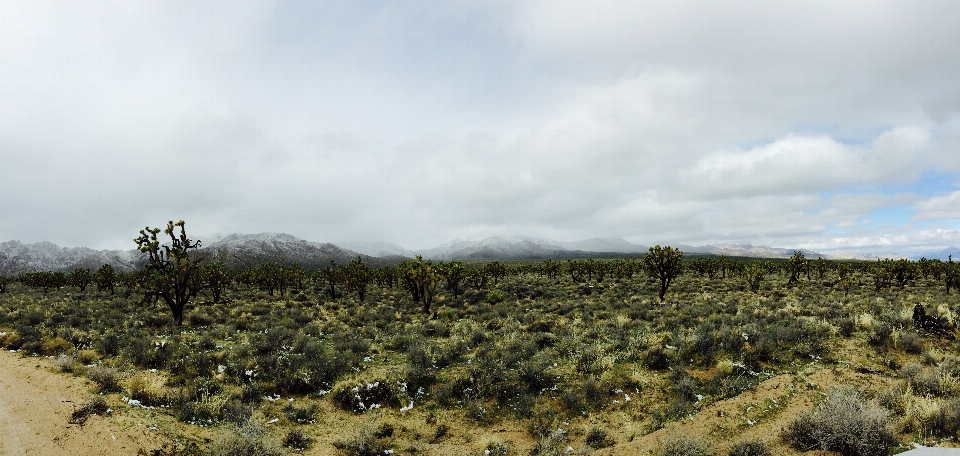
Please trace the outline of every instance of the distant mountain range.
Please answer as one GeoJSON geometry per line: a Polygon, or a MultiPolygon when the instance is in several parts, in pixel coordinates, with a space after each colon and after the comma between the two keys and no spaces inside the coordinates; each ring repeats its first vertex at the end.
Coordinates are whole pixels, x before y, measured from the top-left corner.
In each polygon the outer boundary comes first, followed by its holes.
{"type": "MultiPolygon", "coordinates": [[[[375,242],[362,243],[348,242],[336,244],[311,242],[283,233],[263,233],[259,234],[233,234],[205,245],[198,253],[210,261],[220,262],[230,267],[246,267],[269,261],[289,265],[297,263],[309,271],[326,266],[331,260],[343,265],[359,256],[372,267],[394,264],[419,254],[426,259],[441,260],[459,259],[464,260],[574,258],[611,256],[642,255],[649,248],[618,238],[599,238],[568,242],[563,242],[527,237],[492,237],[479,240],[458,240],[436,247],[415,251],[395,244],[375,242]]],[[[144,265],[145,259],[137,250],[96,250],[82,247],[72,248],[61,247],[49,242],[26,244],[16,241],[0,242],[0,274],[11,275],[22,272],[45,271],[69,271],[78,267],[96,269],[107,262],[122,272],[132,270],[144,265]]],[[[682,251],[689,254],[723,255],[731,257],[789,258],[795,250],[740,244],[712,244],[703,246],[675,245],[682,251]]],[[[853,259],[872,260],[879,258],[904,258],[895,254],[824,254],[800,249],[809,258],[853,259]]],[[[909,258],[946,259],[951,254],[960,258],[960,248],[948,248],[943,250],[912,254],[909,258]]]]}

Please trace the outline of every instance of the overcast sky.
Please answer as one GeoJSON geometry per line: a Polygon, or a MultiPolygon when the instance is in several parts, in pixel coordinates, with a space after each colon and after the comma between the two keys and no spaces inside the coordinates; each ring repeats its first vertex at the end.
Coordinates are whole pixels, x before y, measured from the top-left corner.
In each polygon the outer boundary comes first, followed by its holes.
{"type": "Polygon", "coordinates": [[[184,218],[188,233],[201,239],[232,233],[284,232],[312,241],[384,241],[420,249],[459,239],[520,235],[565,240],[618,236],[640,244],[737,242],[788,248],[900,252],[960,245],[960,1],[719,2],[560,0],[518,2],[476,1],[196,2],[0,0],[0,240],[49,241],[65,246],[131,249],[139,229],[184,218]]]}

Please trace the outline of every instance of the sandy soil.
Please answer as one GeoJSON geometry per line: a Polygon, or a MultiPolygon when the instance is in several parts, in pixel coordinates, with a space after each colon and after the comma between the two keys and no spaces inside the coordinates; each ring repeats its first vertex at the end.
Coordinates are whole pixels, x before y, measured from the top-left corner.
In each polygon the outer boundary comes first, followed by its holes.
{"type": "Polygon", "coordinates": [[[34,357],[22,357],[18,354],[0,350],[0,455],[72,455],[70,456],[148,454],[151,449],[160,447],[162,439],[142,425],[138,425],[123,417],[121,413],[111,413],[108,417],[90,416],[83,426],[69,424],[72,412],[92,400],[89,382],[83,378],[53,372],[50,360],[34,357]]]}

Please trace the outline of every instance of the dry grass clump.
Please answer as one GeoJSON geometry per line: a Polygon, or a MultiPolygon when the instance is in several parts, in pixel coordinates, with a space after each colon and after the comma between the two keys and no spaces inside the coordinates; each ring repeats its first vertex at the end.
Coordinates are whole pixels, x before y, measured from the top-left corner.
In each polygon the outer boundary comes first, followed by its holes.
{"type": "Polygon", "coordinates": [[[144,405],[150,406],[165,405],[169,402],[169,395],[165,386],[167,382],[166,377],[160,373],[150,372],[142,372],[133,376],[127,382],[129,397],[139,401],[144,405]]]}
{"type": "Polygon", "coordinates": [[[829,392],[823,402],[811,411],[804,412],[783,431],[782,438],[797,449],[804,451],[818,449],[838,452],[845,456],[865,456],[886,454],[889,448],[898,443],[890,424],[888,414],[885,410],[867,403],[857,391],[846,389],[834,389],[829,392]]]}

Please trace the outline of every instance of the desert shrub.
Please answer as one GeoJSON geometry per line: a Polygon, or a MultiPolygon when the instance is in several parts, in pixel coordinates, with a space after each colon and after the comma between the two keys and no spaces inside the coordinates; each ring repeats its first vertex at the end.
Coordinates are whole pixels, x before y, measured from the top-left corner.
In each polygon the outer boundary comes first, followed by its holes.
{"type": "Polygon", "coordinates": [[[97,385],[98,391],[103,393],[110,392],[115,392],[119,391],[119,376],[117,371],[113,368],[100,365],[97,365],[86,370],[86,375],[97,385]]]}
{"type": "Polygon", "coordinates": [[[675,435],[668,438],[658,449],[655,454],[659,456],[707,456],[711,455],[711,444],[704,440],[683,435],[675,435]]]}
{"type": "Polygon", "coordinates": [[[291,429],[285,436],[283,440],[283,446],[298,451],[305,451],[312,445],[313,439],[308,436],[300,429],[291,429]]]}
{"type": "Polygon", "coordinates": [[[289,402],[282,410],[289,421],[302,424],[309,423],[313,423],[315,420],[317,405],[315,404],[309,404],[302,407],[298,407],[293,404],[293,402],[289,402]]]}
{"type": "Polygon", "coordinates": [[[22,346],[23,342],[23,338],[20,334],[16,332],[7,333],[0,337],[0,345],[7,349],[12,350],[17,350],[22,346]]]}
{"type": "Polygon", "coordinates": [[[879,323],[873,327],[873,330],[870,334],[868,341],[870,345],[878,349],[883,350],[887,349],[891,345],[893,330],[887,323],[879,323]]]}
{"type": "Polygon", "coordinates": [[[115,356],[119,353],[121,345],[121,340],[120,336],[112,332],[107,332],[100,337],[95,343],[97,350],[107,356],[115,356]]]}
{"type": "Polygon", "coordinates": [[[856,327],[856,323],[854,319],[850,318],[842,318],[838,324],[838,332],[844,337],[850,337],[855,331],[856,327]]]}
{"type": "Polygon", "coordinates": [[[887,412],[877,407],[869,405],[856,391],[845,389],[835,389],[830,391],[822,403],[811,411],[803,413],[787,426],[782,434],[782,438],[797,449],[804,451],[818,449],[838,452],[845,456],[862,456],[886,454],[891,446],[896,444],[896,437],[890,426],[887,412]]]}
{"type": "Polygon", "coordinates": [[[921,339],[915,332],[901,332],[899,335],[899,344],[902,350],[910,354],[919,354],[923,352],[924,347],[921,339]]]}
{"type": "Polygon", "coordinates": [[[87,349],[78,351],[76,355],[76,359],[80,364],[85,365],[89,365],[96,361],[99,357],[96,351],[87,349]]]}
{"type": "Polygon", "coordinates": [[[75,360],[73,356],[69,356],[64,354],[60,354],[54,361],[54,364],[56,368],[62,372],[67,373],[74,371],[75,360]]]}
{"type": "Polygon", "coordinates": [[[943,403],[937,412],[932,417],[930,424],[931,431],[935,434],[956,439],[960,436],[960,398],[953,398],[943,403]]]}
{"type": "Polygon", "coordinates": [[[560,456],[566,454],[567,443],[568,439],[568,432],[563,429],[556,429],[538,439],[536,444],[529,454],[532,456],[560,456]]]}
{"type": "Polygon", "coordinates": [[[246,421],[228,433],[212,446],[210,453],[215,456],[279,456],[284,453],[281,447],[272,441],[266,430],[262,425],[251,419],[246,421]]]}
{"type": "Polygon", "coordinates": [[[236,399],[230,399],[222,406],[221,413],[221,418],[229,422],[236,423],[242,423],[247,420],[252,416],[252,409],[236,399]]]}
{"type": "Polygon", "coordinates": [[[763,441],[757,440],[753,440],[749,441],[740,441],[735,444],[728,453],[728,456],[768,456],[770,452],[767,446],[763,441]]]}
{"type": "Polygon", "coordinates": [[[73,349],[73,344],[62,338],[59,337],[47,340],[44,340],[41,344],[39,352],[46,356],[53,356],[58,355],[73,349]]]}
{"type": "Polygon", "coordinates": [[[485,452],[483,452],[485,456],[508,456],[510,452],[508,444],[501,439],[493,438],[481,445],[485,452]]]}
{"type": "Polygon", "coordinates": [[[388,436],[376,436],[384,434],[376,429],[365,429],[355,436],[344,440],[333,441],[332,445],[337,449],[338,453],[344,456],[381,456],[388,453],[390,441],[388,436]]]}
{"type": "Polygon", "coordinates": [[[541,439],[553,432],[558,426],[560,419],[558,411],[547,401],[541,400],[534,405],[531,414],[530,421],[528,425],[528,431],[533,438],[541,439]]]}
{"type": "Polygon", "coordinates": [[[170,397],[165,387],[166,383],[166,379],[161,375],[154,373],[143,372],[132,377],[128,381],[128,392],[130,398],[140,401],[143,405],[152,406],[166,405],[170,402],[170,397]]]}
{"type": "Polygon", "coordinates": [[[606,430],[595,426],[586,432],[586,444],[595,449],[605,448],[612,446],[616,443],[606,430]]]}
{"type": "Polygon", "coordinates": [[[646,351],[643,357],[643,362],[648,368],[656,370],[663,370],[668,368],[670,364],[670,360],[665,350],[660,347],[655,347],[646,351]]]}
{"type": "Polygon", "coordinates": [[[371,383],[361,382],[346,382],[336,385],[332,392],[332,401],[340,409],[356,413],[362,413],[377,408],[397,405],[399,401],[398,392],[385,379],[371,383]]]}

